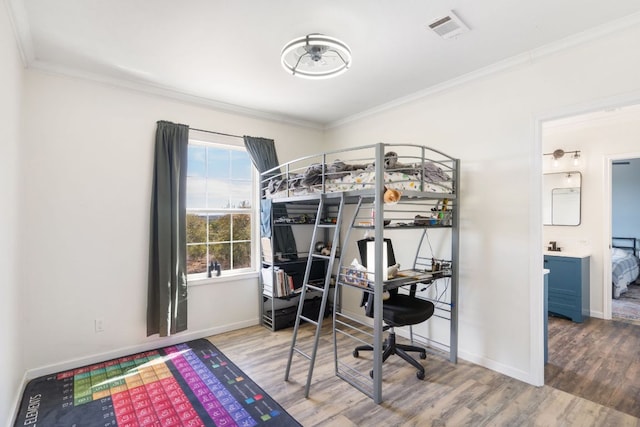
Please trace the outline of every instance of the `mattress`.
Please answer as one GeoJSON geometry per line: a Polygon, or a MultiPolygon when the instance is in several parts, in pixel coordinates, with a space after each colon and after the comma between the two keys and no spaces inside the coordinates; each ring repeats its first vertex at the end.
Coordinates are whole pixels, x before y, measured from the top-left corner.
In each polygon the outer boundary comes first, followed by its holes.
{"type": "Polygon", "coordinates": [[[638,277],[640,273],[640,260],[636,257],[628,252],[617,248],[612,248],[612,271],[613,293],[613,298],[618,298],[627,291],[627,285],[634,282],[638,277]]]}
{"type": "MultiPolygon", "coordinates": [[[[387,188],[401,191],[405,190],[452,194],[451,182],[422,182],[416,175],[396,172],[384,172],[384,181],[387,188]]],[[[359,190],[370,190],[374,188],[375,182],[375,171],[364,171],[346,174],[338,178],[329,178],[325,180],[325,192],[343,192],[359,190]]],[[[268,198],[295,197],[322,193],[323,189],[322,185],[314,185],[310,186],[295,186],[289,190],[269,191],[264,195],[268,198]]]]}

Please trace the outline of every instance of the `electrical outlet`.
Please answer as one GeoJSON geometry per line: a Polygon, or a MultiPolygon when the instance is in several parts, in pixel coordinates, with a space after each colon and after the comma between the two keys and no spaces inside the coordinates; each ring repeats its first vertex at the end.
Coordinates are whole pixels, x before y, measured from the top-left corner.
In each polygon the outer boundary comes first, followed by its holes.
{"type": "Polygon", "coordinates": [[[98,318],[94,320],[95,331],[96,333],[103,332],[104,330],[104,319],[100,318],[98,318]]]}

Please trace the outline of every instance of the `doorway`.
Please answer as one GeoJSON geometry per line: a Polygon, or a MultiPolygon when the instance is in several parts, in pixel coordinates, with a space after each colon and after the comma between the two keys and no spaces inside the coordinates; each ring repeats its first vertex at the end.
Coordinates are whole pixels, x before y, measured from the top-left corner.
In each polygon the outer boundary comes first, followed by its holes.
{"type": "Polygon", "coordinates": [[[613,288],[611,307],[612,319],[625,321],[640,322],[640,267],[639,263],[640,249],[640,221],[637,216],[640,211],[640,188],[637,184],[640,180],[640,157],[611,160],[611,228],[612,232],[611,269],[613,288]]]}
{"type": "MultiPolygon", "coordinates": [[[[580,395],[586,390],[597,389],[601,396],[618,395],[614,390],[636,390],[640,381],[628,378],[624,373],[640,367],[635,363],[637,350],[620,344],[621,337],[627,333],[630,341],[640,346],[640,341],[632,341],[640,335],[640,323],[611,321],[612,305],[612,272],[611,257],[612,237],[616,237],[614,231],[620,232],[614,224],[615,212],[613,208],[615,168],[619,167],[616,162],[640,158],[640,154],[637,150],[637,141],[640,134],[640,105],[631,105],[624,107],[609,108],[594,112],[542,123],[541,142],[542,153],[548,153],[561,148],[565,151],[580,150],[583,163],[579,166],[583,179],[583,198],[581,202],[581,220],[579,225],[570,227],[543,227],[543,245],[553,240],[568,250],[587,253],[591,256],[589,318],[582,324],[555,318],[550,321],[550,363],[545,366],[545,384],[584,398],[596,398],[580,395]],[[607,375],[593,374],[599,370],[607,371],[607,375]],[[604,395],[601,390],[608,388],[612,392],[604,395]],[[553,129],[554,136],[549,135],[548,129],[553,129]],[[578,367],[584,371],[573,372],[578,367]],[[578,384],[578,378],[586,382],[578,384]],[[597,382],[601,386],[593,387],[597,382]],[[624,367],[627,362],[632,365],[624,367]]],[[[607,401],[598,402],[611,407],[623,400],[612,398],[611,402],[607,401]]],[[[617,409],[628,413],[639,414],[626,407],[623,403],[617,409]]],[[[640,231],[625,231],[636,238],[640,238],[640,231]]],[[[635,210],[636,223],[640,223],[635,210]]]]}
{"type": "MultiPolygon", "coordinates": [[[[575,169],[582,174],[582,195],[580,205],[580,223],[574,226],[543,226],[542,243],[546,246],[552,240],[565,251],[587,254],[591,257],[590,282],[590,303],[588,315],[607,320],[612,318],[612,298],[613,294],[611,257],[612,237],[627,237],[640,239],[640,222],[637,217],[637,211],[625,215],[631,215],[637,228],[613,226],[614,215],[612,211],[614,167],[618,176],[623,166],[618,163],[640,158],[640,154],[637,150],[637,142],[640,135],[640,103],[621,107],[605,107],[598,111],[542,122],[541,143],[542,154],[551,153],[558,149],[581,152],[579,166],[567,163],[553,166],[551,156],[543,156],[543,172],[565,172],[575,169]]],[[[633,207],[637,203],[629,200],[629,195],[625,195],[619,205],[633,207]]]]}

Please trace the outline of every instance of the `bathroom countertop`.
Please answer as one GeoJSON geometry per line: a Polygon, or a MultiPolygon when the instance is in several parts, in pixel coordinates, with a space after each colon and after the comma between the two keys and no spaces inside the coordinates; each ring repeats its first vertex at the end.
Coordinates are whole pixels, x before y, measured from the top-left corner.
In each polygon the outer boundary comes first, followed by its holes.
{"type": "Polygon", "coordinates": [[[582,253],[575,251],[543,251],[544,256],[545,255],[562,257],[581,258],[585,258],[590,256],[590,254],[586,253],[582,253]]]}

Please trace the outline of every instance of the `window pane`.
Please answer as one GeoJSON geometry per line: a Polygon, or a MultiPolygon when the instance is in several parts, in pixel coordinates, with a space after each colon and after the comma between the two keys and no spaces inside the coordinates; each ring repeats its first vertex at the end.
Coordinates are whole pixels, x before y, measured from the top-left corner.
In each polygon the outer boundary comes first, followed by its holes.
{"type": "Polygon", "coordinates": [[[243,268],[247,268],[251,267],[251,242],[243,242],[241,243],[234,243],[233,248],[233,267],[236,269],[243,268]]]}
{"type": "Polygon", "coordinates": [[[247,152],[233,147],[195,142],[190,142],[188,153],[187,192],[187,242],[188,274],[207,273],[208,264],[218,261],[223,271],[252,268],[252,252],[251,235],[252,223],[255,219],[251,210],[254,193],[255,177],[253,165],[247,152]],[[242,209],[242,211],[230,213],[226,209],[242,209]]]}
{"type": "Polygon", "coordinates": [[[240,151],[231,151],[231,170],[230,179],[246,179],[251,177],[252,168],[252,164],[248,155],[248,153],[240,151]]]}
{"type": "Polygon", "coordinates": [[[186,221],[186,235],[187,243],[207,243],[206,232],[206,218],[207,217],[193,214],[187,214],[186,221]]]}
{"type": "Polygon", "coordinates": [[[233,241],[242,240],[251,240],[251,218],[249,214],[234,214],[232,218],[233,218],[233,241]]]}
{"type": "Polygon", "coordinates": [[[206,178],[187,177],[187,196],[186,205],[187,209],[197,209],[206,207],[206,178]]]}
{"type": "Polygon", "coordinates": [[[210,178],[216,178],[224,180],[228,180],[230,176],[230,150],[216,147],[207,147],[207,176],[210,178]]]}
{"type": "Polygon", "coordinates": [[[228,242],[223,244],[213,244],[209,246],[210,254],[212,260],[217,260],[221,267],[223,271],[231,269],[231,258],[230,254],[231,246],[228,242]]]}
{"type": "Polygon", "coordinates": [[[202,273],[207,271],[207,266],[206,245],[187,245],[187,274],[202,273]]]}
{"type": "Polygon", "coordinates": [[[229,208],[230,206],[229,198],[233,190],[229,181],[224,180],[208,179],[207,182],[208,189],[207,200],[207,207],[215,209],[225,208],[229,208]]]}
{"type": "Polygon", "coordinates": [[[188,144],[188,167],[187,176],[192,177],[203,177],[206,175],[205,162],[205,147],[200,145],[194,145],[188,144]]]}
{"type": "Polygon", "coordinates": [[[232,208],[248,208],[251,206],[252,192],[252,181],[241,181],[235,180],[231,182],[231,189],[229,193],[228,193],[231,197],[230,201],[232,208]]]}
{"type": "Polygon", "coordinates": [[[230,215],[209,215],[209,242],[227,242],[231,240],[230,227],[230,215]]]}

